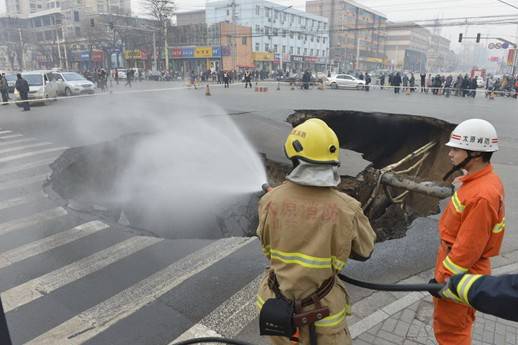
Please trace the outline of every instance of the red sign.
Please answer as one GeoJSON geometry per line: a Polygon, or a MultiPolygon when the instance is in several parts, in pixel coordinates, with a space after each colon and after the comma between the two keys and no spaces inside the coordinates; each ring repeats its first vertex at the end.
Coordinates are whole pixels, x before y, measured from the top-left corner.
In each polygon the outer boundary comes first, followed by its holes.
{"type": "Polygon", "coordinates": [[[91,61],[94,62],[102,62],[104,57],[104,52],[100,50],[92,50],[91,55],[91,61]]]}
{"type": "Polygon", "coordinates": [[[304,62],[313,63],[315,63],[319,61],[319,58],[318,57],[310,56],[304,56],[304,62]]]}
{"type": "Polygon", "coordinates": [[[491,56],[489,59],[490,62],[497,62],[499,61],[499,57],[497,56],[491,56]]]}
{"type": "Polygon", "coordinates": [[[176,58],[178,58],[182,57],[182,49],[180,48],[172,48],[172,56],[176,58]]]}

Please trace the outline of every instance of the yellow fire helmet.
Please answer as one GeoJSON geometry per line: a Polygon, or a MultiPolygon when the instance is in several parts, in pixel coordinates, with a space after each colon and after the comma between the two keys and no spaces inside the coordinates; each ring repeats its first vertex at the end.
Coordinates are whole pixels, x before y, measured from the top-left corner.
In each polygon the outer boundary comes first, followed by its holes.
{"type": "Polygon", "coordinates": [[[295,127],[288,136],[284,146],[285,152],[289,159],[298,158],[310,163],[323,164],[339,165],[339,141],[334,131],[322,120],[316,118],[312,118],[307,120],[303,123],[295,127]]]}

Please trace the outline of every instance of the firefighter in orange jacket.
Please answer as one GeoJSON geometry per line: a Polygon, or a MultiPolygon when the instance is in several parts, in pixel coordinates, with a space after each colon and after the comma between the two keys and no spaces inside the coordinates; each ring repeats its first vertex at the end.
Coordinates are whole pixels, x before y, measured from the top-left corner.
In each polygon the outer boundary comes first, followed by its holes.
{"type": "MultiPolygon", "coordinates": [[[[453,171],[463,169],[466,175],[456,179],[458,187],[442,216],[439,223],[440,246],[438,251],[434,279],[442,284],[453,275],[464,273],[481,274],[491,274],[490,258],[499,254],[505,228],[504,207],[504,188],[498,176],[494,173],[490,160],[492,153],[498,150],[498,140],[496,130],[489,122],[479,119],[470,119],[459,124],[453,131],[447,144],[450,148],[449,157],[454,167],[445,177],[445,180],[453,171]]],[[[436,297],[434,301],[434,310],[433,325],[436,339],[440,345],[471,345],[472,327],[475,317],[475,310],[469,306],[436,297]]]]}
{"type": "Polygon", "coordinates": [[[373,250],[375,235],[358,201],[336,189],[340,179],[337,168],[339,164],[339,143],[336,135],[323,120],[312,118],[295,127],[285,142],[285,154],[292,160],[294,167],[283,184],[275,188],[262,197],[259,204],[259,224],[257,233],[270,266],[260,285],[257,298],[257,305],[260,310],[260,329],[262,335],[270,335],[274,344],[290,344],[290,338],[298,327],[300,332],[298,340],[301,344],[336,345],[352,344],[345,320],[346,315],[350,314],[349,300],[344,286],[336,276],[346,264],[348,258],[367,260],[373,250]]]}

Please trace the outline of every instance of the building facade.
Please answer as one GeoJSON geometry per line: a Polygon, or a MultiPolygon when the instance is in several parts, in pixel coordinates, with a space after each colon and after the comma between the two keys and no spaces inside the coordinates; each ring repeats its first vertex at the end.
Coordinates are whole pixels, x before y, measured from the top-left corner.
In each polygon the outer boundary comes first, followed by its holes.
{"type": "Polygon", "coordinates": [[[176,20],[176,25],[179,26],[183,26],[201,24],[206,24],[206,15],[205,10],[196,10],[198,11],[193,11],[179,12],[175,14],[176,20]]]}
{"type": "Polygon", "coordinates": [[[396,23],[390,22],[387,25],[385,51],[387,58],[387,67],[392,70],[403,70],[422,73],[427,71],[427,56],[430,46],[431,34],[427,29],[412,22],[400,22],[396,23]]]}
{"type": "Polygon", "coordinates": [[[446,38],[439,35],[432,34],[430,37],[430,43],[428,51],[427,60],[427,70],[433,72],[446,72],[451,70],[451,67],[449,59],[450,53],[450,41],[446,38]]]}
{"type": "MultiPolygon", "coordinates": [[[[224,22],[237,24],[251,28],[251,41],[254,63],[257,69],[266,71],[281,70],[285,72],[297,72],[308,69],[319,71],[325,71],[328,62],[329,50],[328,19],[321,16],[311,14],[265,0],[233,0],[230,2],[226,1],[208,2],[206,10],[206,20],[208,25],[224,22]]],[[[228,37],[232,40],[231,48],[243,37],[233,31],[228,37]]]]}
{"type": "Polygon", "coordinates": [[[368,71],[383,68],[385,61],[385,47],[386,23],[387,19],[385,15],[379,12],[350,0],[314,0],[306,2],[306,11],[317,15],[326,17],[329,23],[330,61],[336,71],[348,71],[355,70],[368,71]]]}

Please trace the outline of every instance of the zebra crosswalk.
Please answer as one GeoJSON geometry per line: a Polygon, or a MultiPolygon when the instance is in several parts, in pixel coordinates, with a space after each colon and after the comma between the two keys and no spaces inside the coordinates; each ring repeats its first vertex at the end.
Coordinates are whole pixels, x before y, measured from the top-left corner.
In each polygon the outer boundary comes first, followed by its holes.
{"type": "Polygon", "coordinates": [[[230,337],[239,337],[240,332],[253,323],[257,315],[254,304],[256,289],[265,266],[257,239],[249,238],[198,239],[180,239],[174,240],[142,235],[119,224],[113,224],[91,215],[78,214],[49,199],[41,187],[51,173],[48,165],[67,148],[33,138],[29,138],[8,129],[0,129],[0,234],[0,293],[14,344],[50,344],[54,345],[85,344],[139,344],[168,345],[193,336],[220,335],[230,337]]]}

